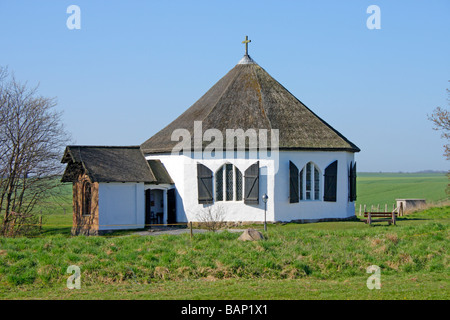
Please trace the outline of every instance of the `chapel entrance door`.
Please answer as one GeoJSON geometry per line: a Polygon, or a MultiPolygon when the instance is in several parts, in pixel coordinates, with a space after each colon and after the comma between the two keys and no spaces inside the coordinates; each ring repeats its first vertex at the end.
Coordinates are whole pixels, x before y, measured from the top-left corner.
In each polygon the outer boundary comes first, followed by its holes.
{"type": "Polygon", "coordinates": [[[167,201],[168,207],[167,214],[168,214],[167,218],[167,222],[168,224],[172,224],[176,223],[176,204],[175,189],[169,189],[167,192],[167,201]]]}
{"type": "Polygon", "coordinates": [[[164,212],[164,207],[163,190],[159,190],[157,189],[153,190],[148,188],[145,192],[145,226],[163,224],[164,212]]]}

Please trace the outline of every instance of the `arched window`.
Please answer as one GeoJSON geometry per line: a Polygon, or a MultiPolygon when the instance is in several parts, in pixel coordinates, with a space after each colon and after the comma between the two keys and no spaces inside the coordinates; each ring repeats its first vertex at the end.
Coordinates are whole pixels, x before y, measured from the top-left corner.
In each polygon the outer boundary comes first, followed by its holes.
{"type": "Polygon", "coordinates": [[[228,163],[219,168],[215,175],[215,195],[216,201],[243,201],[243,184],[242,173],[237,167],[232,164],[228,163]]]}
{"type": "Polygon", "coordinates": [[[89,181],[85,181],[83,182],[82,191],[82,214],[85,215],[90,215],[91,213],[91,207],[92,193],[92,189],[91,184],[89,181]]]}
{"type": "Polygon", "coordinates": [[[300,175],[300,200],[320,200],[320,185],[321,181],[318,167],[312,162],[308,162],[303,168],[300,172],[299,177],[300,175]]]}

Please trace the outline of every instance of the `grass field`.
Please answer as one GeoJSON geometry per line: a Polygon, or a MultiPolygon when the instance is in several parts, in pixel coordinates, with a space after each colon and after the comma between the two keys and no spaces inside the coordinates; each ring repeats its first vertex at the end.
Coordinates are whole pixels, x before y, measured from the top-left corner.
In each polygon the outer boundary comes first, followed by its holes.
{"type": "MultiPolygon", "coordinates": [[[[61,214],[54,208],[70,206],[70,187],[65,192],[66,203],[49,205],[41,236],[33,238],[0,238],[0,299],[270,299],[449,299],[449,236],[450,206],[434,207],[399,218],[396,226],[387,226],[386,222],[369,226],[360,221],[330,222],[303,224],[269,225],[265,240],[258,242],[237,242],[239,234],[228,232],[196,234],[192,240],[188,234],[180,235],[142,236],[120,233],[99,237],[70,237],[71,214],[61,214]],[[369,275],[366,270],[371,265],[379,265],[381,272],[381,290],[369,290],[365,284],[369,275]],[[68,276],[67,267],[77,265],[81,271],[81,289],[67,289],[68,276]]],[[[403,192],[398,197],[418,197],[433,201],[442,200],[440,190],[445,188],[447,180],[438,175],[409,176],[409,180],[402,174],[359,174],[358,200],[387,201],[386,187],[396,185],[395,192],[403,192]],[[437,194],[428,192],[434,188],[437,194]],[[378,186],[385,183],[385,188],[378,186]]]]}
{"type": "Polygon", "coordinates": [[[446,175],[442,173],[358,173],[357,182],[357,192],[356,211],[358,211],[360,205],[370,207],[379,205],[383,211],[386,203],[389,210],[392,210],[392,206],[395,202],[395,199],[408,198],[415,198],[426,199],[428,203],[435,203],[447,199],[445,189],[449,181],[446,175]]]}
{"type": "Polygon", "coordinates": [[[260,242],[237,242],[239,234],[227,232],[198,234],[191,240],[189,235],[82,237],[71,237],[60,233],[36,238],[0,239],[0,297],[4,299],[26,298],[62,299],[292,299],[446,299],[450,298],[448,249],[450,212],[450,207],[446,206],[417,213],[399,219],[397,226],[388,226],[385,222],[370,226],[358,221],[303,224],[270,225],[266,234],[267,239],[260,242]],[[367,275],[366,268],[374,264],[381,268],[382,290],[369,290],[366,286],[367,275]],[[80,266],[82,289],[69,290],[66,286],[68,276],[66,272],[69,265],[80,266]]]}

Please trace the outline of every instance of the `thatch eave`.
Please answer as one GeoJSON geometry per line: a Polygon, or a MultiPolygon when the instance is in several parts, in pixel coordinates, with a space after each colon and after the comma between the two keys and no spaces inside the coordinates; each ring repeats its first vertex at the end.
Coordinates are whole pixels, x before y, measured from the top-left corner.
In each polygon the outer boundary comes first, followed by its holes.
{"type": "Polygon", "coordinates": [[[139,146],[77,146],[72,145],[66,147],[64,155],[62,159],[62,163],[68,163],[62,179],[63,182],[73,182],[80,171],[88,175],[92,182],[100,182],[104,183],[111,182],[120,182],[124,183],[131,182],[136,182],[151,183],[157,181],[139,146]]]}

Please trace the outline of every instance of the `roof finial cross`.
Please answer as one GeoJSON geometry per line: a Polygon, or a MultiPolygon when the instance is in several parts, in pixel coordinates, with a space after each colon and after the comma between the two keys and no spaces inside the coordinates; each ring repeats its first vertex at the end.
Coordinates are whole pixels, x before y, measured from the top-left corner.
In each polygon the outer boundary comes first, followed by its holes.
{"type": "Polygon", "coordinates": [[[252,42],[250,41],[252,40],[248,40],[248,36],[245,37],[247,38],[243,41],[241,42],[244,43],[245,43],[245,55],[248,56],[248,43],[252,42]]]}

